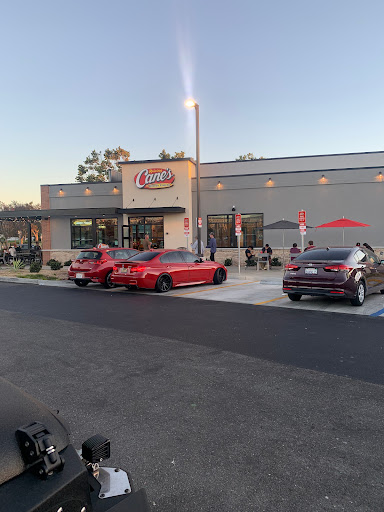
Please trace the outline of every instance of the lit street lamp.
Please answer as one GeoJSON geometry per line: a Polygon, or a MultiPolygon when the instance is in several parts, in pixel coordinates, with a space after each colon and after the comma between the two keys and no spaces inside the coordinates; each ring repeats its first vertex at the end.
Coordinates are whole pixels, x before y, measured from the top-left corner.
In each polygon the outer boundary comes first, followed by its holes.
{"type": "Polygon", "coordinates": [[[197,192],[197,224],[198,246],[198,257],[204,256],[201,253],[201,227],[199,226],[200,210],[200,174],[199,170],[200,162],[200,154],[199,131],[199,104],[191,98],[185,101],[185,106],[190,109],[195,107],[196,117],[196,170],[197,192]]]}

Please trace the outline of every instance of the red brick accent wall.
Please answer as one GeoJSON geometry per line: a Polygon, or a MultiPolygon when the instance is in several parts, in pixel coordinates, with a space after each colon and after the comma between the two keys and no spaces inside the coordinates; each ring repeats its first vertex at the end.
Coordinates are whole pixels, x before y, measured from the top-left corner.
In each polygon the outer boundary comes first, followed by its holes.
{"type": "Polygon", "coordinates": [[[50,254],[49,249],[51,249],[51,234],[50,219],[46,220],[42,220],[41,222],[42,226],[42,235],[43,263],[45,264],[50,258],[50,254]]]}
{"type": "Polygon", "coordinates": [[[48,209],[50,208],[49,191],[49,185],[42,185],[41,188],[41,209],[48,209]]]}
{"type": "MultiPolygon", "coordinates": [[[[51,249],[51,238],[50,219],[41,221],[42,225],[42,235],[43,263],[45,264],[50,258],[50,254],[49,249],[51,249]]],[[[41,208],[44,210],[50,209],[49,190],[49,185],[41,185],[41,208]]]]}

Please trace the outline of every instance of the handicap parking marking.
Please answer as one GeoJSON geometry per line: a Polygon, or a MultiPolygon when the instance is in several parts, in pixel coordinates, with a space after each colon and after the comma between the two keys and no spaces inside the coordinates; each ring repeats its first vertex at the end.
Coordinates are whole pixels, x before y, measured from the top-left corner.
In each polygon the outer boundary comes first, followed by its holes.
{"type": "Polygon", "coordinates": [[[371,314],[370,316],[374,317],[381,316],[383,313],[384,315],[384,308],[380,309],[379,311],[375,311],[377,312],[371,314]]]}

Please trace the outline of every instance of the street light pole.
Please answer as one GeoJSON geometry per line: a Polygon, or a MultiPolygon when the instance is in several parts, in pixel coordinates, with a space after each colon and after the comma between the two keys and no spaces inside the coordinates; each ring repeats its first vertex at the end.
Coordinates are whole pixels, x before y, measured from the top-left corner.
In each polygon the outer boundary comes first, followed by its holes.
{"type": "MultiPolygon", "coordinates": [[[[199,106],[196,102],[195,106],[196,118],[196,170],[197,192],[197,219],[201,218],[200,217],[200,147],[199,124],[199,106]]],[[[198,221],[197,229],[198,237],[198,256],[200,257],[204,256],[201,253],[201,227],[199,227],[199,219],[198,221]]]]}
{"type": "Polygon", "coordinates": [[[199,105],[194,99],[190,99],[185,101],[185,106],[188,108],[195,108],[196,120],[196,171],[197,193],[197,212],[196,210],[197,218],[197,233],[198,239],[197,241],[198,245],[198,249],[197,253],[200,258],[204,255],[201,252],[201,228],[199,227],[200,209],[200,146],[199,123],[199,105]]]}

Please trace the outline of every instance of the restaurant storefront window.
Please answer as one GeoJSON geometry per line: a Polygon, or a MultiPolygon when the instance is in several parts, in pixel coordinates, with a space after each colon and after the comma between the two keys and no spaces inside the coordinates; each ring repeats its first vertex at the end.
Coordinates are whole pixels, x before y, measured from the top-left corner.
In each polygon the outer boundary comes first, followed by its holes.
{"type": "MultiPolygon", "coordinates": [[[[229,248],[237,246],[237,239],[235,233],[235,214],[230,214],[228,215],[209,215],[207,218],[207,235],[209,240],[209,233],[213,232],[215,236],[218,248],[229,248]]],[[[255,247],[263,247],[263,214],[242,214],[242,234],[240,240],[241,247],[246,247],[250,246],[255,247]]]]}
{"type": "Polygon", "coordinates": [[[116,218],[108,219],[102,218],[104,219],[96,219],[96,244],[102,243],[110,246],[111,247],[118,246],[118,227],[116,218]]]}
{"type": "Polygon", "coordinates": [[[89,248],[93,247],[93,224],[92,219],[73,219],[71,222],[71,245],[72,249],[89,248]]]}
{"type": "Polygon", "coordinates": [[[99,243],[107,244],[111,247],[118,246],[118,223],[117,218],[104,218],[100,219],[71,219],[71,249],[83,249],[95,247],[99,243]]]}
{"type": "Polygon", "coordinates": [[[137,249],[142,248],[142,241],[148,233],[149,238],[152,243],[152,248],[164,248],[164,217],[131,217],[127,220],[129,221],[130,235],[130,246],[137,249]]]}

